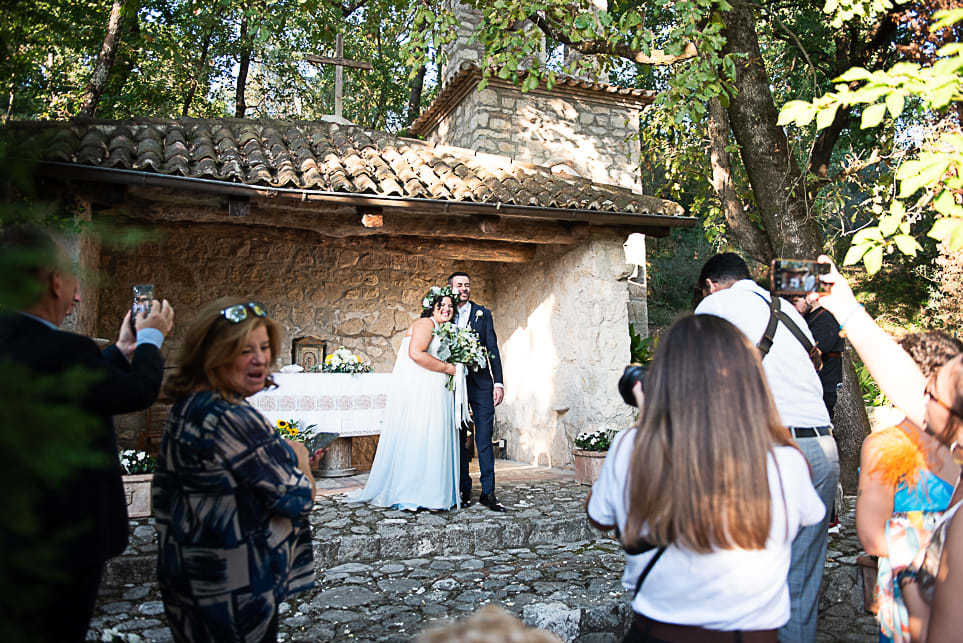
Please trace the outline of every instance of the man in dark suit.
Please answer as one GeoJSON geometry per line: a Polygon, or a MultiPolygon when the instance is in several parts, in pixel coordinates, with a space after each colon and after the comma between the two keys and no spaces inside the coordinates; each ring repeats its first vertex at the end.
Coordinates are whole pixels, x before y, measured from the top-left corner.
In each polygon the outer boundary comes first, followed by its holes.
{"type": "MultiPolygon", "coordinates": [[[[468,397],[475,429],[475,442],[481,477],[481,492],[479,502],[493,511],[504,512],[505,508],[497,499],[494,492],[494,454],[492,448],[494,408],[503,401],[504,393],[501,361],[491,311],[484,307],[470,301],[470,279],[466,272],[455,272],[448,279],[449,284],[458,297],[455,316],[452,321],[460,328],[469,327],[477,332],[481,343],[488,351],[488,367],[474,372],[469,369],[467,376],[468,397]]],[[[469,473],[470,451],[465,442],[461,440],[461,463],[460,486],[462,505],[468,505],[471,501],[471,479],[469,473]]]]}
{"type": "MultiPolygon", "coordinates": [[[[79,466],[35,508],[41,527],[39,540],[58,555],[54,563],[63,576],[59,581],[33,577],[23,579],[24,589],[38,588],[47,597],[27,612],[9,615],[19,629],[33,640],[80,642],[86,637],[105,561],[123,552],[128,542],[127,512],[112,416],[146,409],[157,399],[164,370],[159,346],[173,325],[173,311],[167,302],[153,302],[150,311],[136,316],[136,336],[130,325],[129,311],[123,321],[117,342],[101,352],[91,339],[57,329],[80,300],[78,281],[64,248],[41,229],[16,225],[3,230],[1,251],[23,253],[30,257],[18,278],[40,284],[40,293],[34,302],[15,313],[0,315],[0,357],[28,367],[37,376],[59,376],[72,368],[90,383],[76,411],[98,419],[89,441],[90,449],[100,456],[98,465],[79,466]]],[[[63,404],[66,398],[49,400],[53,404],[63,404]]]]}

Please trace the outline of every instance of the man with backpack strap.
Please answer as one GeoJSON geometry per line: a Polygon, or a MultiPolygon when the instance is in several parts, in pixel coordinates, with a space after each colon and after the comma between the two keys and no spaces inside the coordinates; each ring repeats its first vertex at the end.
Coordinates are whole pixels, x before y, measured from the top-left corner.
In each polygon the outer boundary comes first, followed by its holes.
{"type": "Polygon", "coordinates": [[[791,619],[779,632],[780,641],[807,643],[815,640],[818,614],[818,599],[827,546],[827,523],[834,498],[839,474],[839,460],[829,415],[823,400],[823,388],[810,354],[815,342],[804,319],[792,305],[780,299],[773,301],[771,294],[752,280],[746,263],[735,253],[721,253],[710,258],[701,269],[699,287],[705,297],[695,310],[695,314],[711,314],[728,320],[761,349],[762,363],[771,392],[780,416],[809,462],[814,485],[827,510],[824,519],[818,524],[801,529],[794,541],[788,581],[791,601],[791,619]]]}

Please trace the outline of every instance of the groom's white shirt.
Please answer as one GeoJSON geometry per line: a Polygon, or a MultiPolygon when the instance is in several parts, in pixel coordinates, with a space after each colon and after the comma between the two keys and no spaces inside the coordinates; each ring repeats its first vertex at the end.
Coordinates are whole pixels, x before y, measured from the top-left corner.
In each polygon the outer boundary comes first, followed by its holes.
{"type": "Polygon", "coordinates": [[[471,307],[471,302],[469,301],[457,309],[457,313],[456,326],[459,328],[467,328],[470,319],[471,307]]]}

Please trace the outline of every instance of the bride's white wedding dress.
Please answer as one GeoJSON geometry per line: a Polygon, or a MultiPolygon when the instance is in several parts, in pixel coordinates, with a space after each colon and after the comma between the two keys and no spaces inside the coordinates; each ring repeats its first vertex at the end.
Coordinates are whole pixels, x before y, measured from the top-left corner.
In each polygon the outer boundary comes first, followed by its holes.
{"type": "MultiPolygon", "coordinates": [[[[347,496],[350,502],[369,502],[373,505],[401,509],[449,509],[458,504],[459,453],[457,432],[455,428],[453,393],[445,388],[446,374],[428,370],[416,364],[409,356],[410,337],[404,337],[393,370],[384,419],[376,453],[366,486],[360,494],[347,496]]],[[[427,352],[437,358],[439,339],[433,336],[427,352]]]]}

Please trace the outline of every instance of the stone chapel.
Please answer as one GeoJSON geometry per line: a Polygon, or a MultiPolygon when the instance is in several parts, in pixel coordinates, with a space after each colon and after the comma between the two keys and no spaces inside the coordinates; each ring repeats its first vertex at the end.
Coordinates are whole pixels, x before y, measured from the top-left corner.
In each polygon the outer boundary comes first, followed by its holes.
{"type": "MultiPolygon", "coordinates": [[[[46,191],[76,203],[82,218],[120,229],[133,225],[150,233],[147,242],[132,249],[85,236],[76,244],[84,301],[72,323],[75,330],[95,337],[114,337],[133,283],[149,282],[176,307],[177,326],[165,346],[166,364],[173,365],[192,309],[215,297],[238,293],[263,303],[287,331],[280,364],[291,363],[291,340],[304,336],[324,337],[331,351],[341,345],[370,360],[376,372],[390,372],[405,330],[420,313],[420,299],[430,285],[441,285],[453,270],[471,274],[474,299],[492,309],[504,367],[506,398],[496,411],[495,439],[504,440],[507,458],[542,465],[571,468],[574,438],[581,431],[624,428],[633,416],[616,393],[616,383],[629,357],[629,323],[647,329],[644,238],[695,224],[677,204],[642,194],[638,177],[639,145],[632,138],[650,93],[565,77],[549,92],[543,86],[526,93],[495,77],[479,92],[478,51],[463,45],[450,52],[437,98],[411,129],[422,141],[341,123],[258,119],[186,119],[75,120],[11,125],[42,157],[34,172],[46,191]]],[[[131,447],[156,418],[131,416],[119,424],[122,446],[131,447]]],[[[479,17],[458,4],[463,33],[469,33],[479,17]]],[[[359,440],[355,464],[372,455],[374,442],[359,440]]]]}

